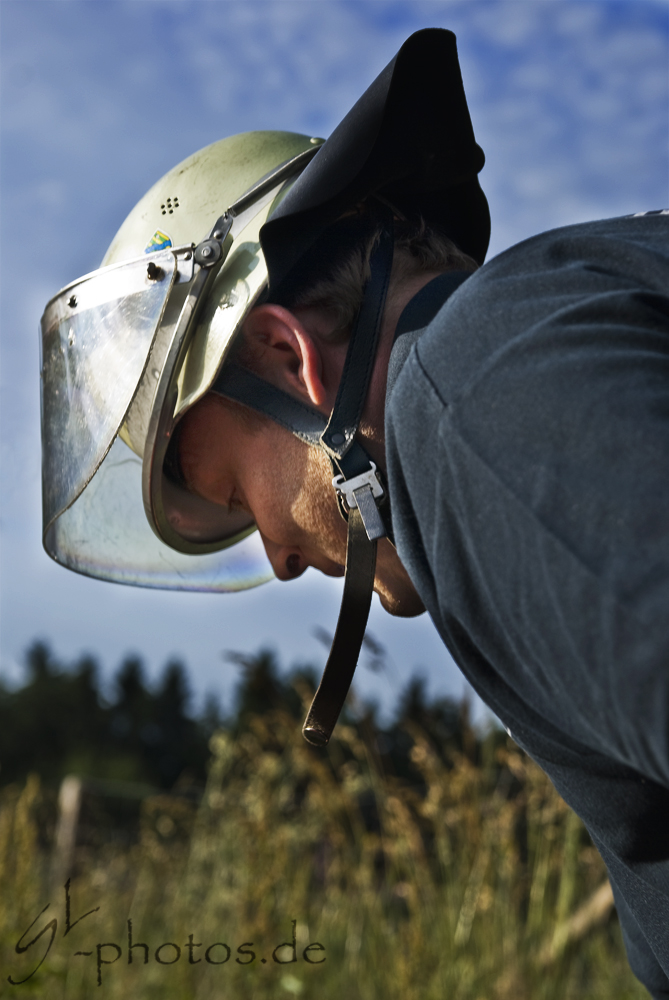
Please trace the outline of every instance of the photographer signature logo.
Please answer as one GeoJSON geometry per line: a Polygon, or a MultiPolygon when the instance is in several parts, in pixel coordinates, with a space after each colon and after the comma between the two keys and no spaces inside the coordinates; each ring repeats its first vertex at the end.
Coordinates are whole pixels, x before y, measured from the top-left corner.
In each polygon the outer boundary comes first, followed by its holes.
{"type": "MultiPolygon", "coordinates": [[[[94,958],[97,971],[97,985],[102,986],[104,966],[112,965],[121,959],[125,948],[128,964],[138,961],[145,965],[152,961],[162,965],[173,965],[182,960],[194,965],[203,962],[207,965],[221,966],[232,960],[233,946],[221,940],[209,943],[195,942],[193,933],[188,935],[188,941],[181,945],[172,941],[163,942],[153,950],[146,942],[134,940],[132,918],[127,921],[127,940],[124,945],[111,941],[98,942],[90,946],[90,950],[78,950],[73,952],[74,957],[94,958]]],[[[51,904],[47,904],[20,937],[15,946],[16,954],[23,955],[45,938],[46,948],[38,963],[28,975],[21,979],[16,979],[9,975],[6,980],[13,986],[20,986],[32,979],[47,957],[58,933],[58,918],[54,917],[42,926],[32,939],[24,943],[51,904]]],[[[292,920],[292,939],[278,944],[271,953],[271,961],[281,965],[297,962],[296,920],[292,920]]],[[[99,905],[72,921],[71,878],[64,885],[65,900],[63,941],[74,928],[88,917],[101,910],[99,905]]],[[[268,958],[260,957],[252,950],[254,942],[244,942],[234,949],[235,961],[238,965],[267,964],[268,958]]],[[[309,964],[320,964],[326,960],[324,945],[313,941],[302,950],[301,959],[309,964]]],[[[33,954],[37,957],[37,947],[33,954]]]]}

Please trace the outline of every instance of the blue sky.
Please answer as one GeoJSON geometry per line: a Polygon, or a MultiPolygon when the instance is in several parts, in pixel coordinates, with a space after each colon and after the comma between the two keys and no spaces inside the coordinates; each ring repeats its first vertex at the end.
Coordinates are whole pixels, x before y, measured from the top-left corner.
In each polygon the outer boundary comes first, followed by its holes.
{"type": "MultiPolygon", "coordinates": [[[[188,663],[197,693],[211,688],[226,697],[236,674],[221,656],[225,649],[253,651],[263,644],[274,645],[284,662],[324,662],[325,650],[314,636],[315,627],[335,628],[340,584],[311,572],[289,585],[274,583],[245,594],[217,596],[140,591],[76,577],[51,563],[41,549],[38,359],[37,323],[48,298],[63,285],[96,267],[127,211],[163,173],[197,149],[223,136],[246,130],[276,128],[326,136],[413,30],[429,26],[450,27],[457,35],[464,80],[477,138],[488,158],[481,180],[491,204],[493,234],[490,256],[540,230],[593,218],[618,215],[669,205],[669,6],[652,0],[509,0],[366,2],[359,0],[197,0],[4,0],[0,6],[2,77],[2,278],[0,361],[1,514],[0,525],[0,674],[17,679],[24,649],[40,636],[65,660],[91,650],[109,672],[128,651],[139,652],[154,675],[171,654],[188,663]]],[[[428,676],[431,690],[461,694],[465,686],[426,617],[408,623],[389,619],[375,603],[369,628],[391,653],[389,670],[383,676],[360,670],[359,691],[388,705],[414,668],[428,676]]]]}

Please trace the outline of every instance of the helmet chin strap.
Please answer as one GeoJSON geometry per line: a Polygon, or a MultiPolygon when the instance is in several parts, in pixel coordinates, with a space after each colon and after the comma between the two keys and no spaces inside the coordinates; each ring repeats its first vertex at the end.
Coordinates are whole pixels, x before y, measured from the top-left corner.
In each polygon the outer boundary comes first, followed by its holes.
{"type": "Polygon", "coordinates": [[[391,271],[393,255],[392,212],[383,210],[383,225],[378,244],[370,258],[370,276],[365,289],[362,303],[352,330],[336,400],[329,419],[235,363],[225,364],[210,390],[265,414],[309,445],[321,448],[330,458],[334,474],[333,483],[340,511],[348,523],[345,580],[341,606],[334,638],[326,666],[303,727],[303,735],[308,742],[322,747],[328,743],[350,687],[364,637],[374,587],[377,539],[391,535],[389,507],[379,473],[359,442],[355,440],[372,376],[391,271]]]}

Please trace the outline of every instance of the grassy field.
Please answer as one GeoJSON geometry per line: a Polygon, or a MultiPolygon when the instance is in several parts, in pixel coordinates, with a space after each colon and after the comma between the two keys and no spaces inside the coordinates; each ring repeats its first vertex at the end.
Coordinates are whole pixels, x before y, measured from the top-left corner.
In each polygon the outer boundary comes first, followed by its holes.
{"type": "Polygon", "coordinates": [[[53,804],[36,779],[5,789],[0,810],[0,941],[2,948],[0,995],[53,1000],[99,997],[173,1000],[360,997],[366,1000],[629,1000],[648,996],[629,971],[602,864],[584,830],[531,760],[497,732],[472,748],[440,757],[420,729],[411,731],[414,782],[384,773],[382,758],[352,727],[341,726],[326,753],[307,747],[290,715],[276,712],[252,719],[246,732],[235,739],[223,732],[213,737],[208,784],[199,804],[177,795],[148,797],[142,802],[140,835],[128,844],[109,836],[79,844],[71,871],[59,870],[53,843],[53,804]],[[70,874],[68,911],[63,883],[70,874]]]}

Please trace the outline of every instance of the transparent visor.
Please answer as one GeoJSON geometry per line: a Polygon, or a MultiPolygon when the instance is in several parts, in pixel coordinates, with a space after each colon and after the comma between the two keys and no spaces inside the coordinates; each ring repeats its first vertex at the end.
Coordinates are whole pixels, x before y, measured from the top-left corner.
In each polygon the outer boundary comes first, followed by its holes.
{"type": "Polygon", "coordinates": [[[75,501],[92,478],[110,447],[131,403],[147,363],[149,353],[174,281],[176,258],[170,251],[151,255],[150,263],[146,258],[94,272],[68,287],[49,303],[42,319],[42,365],[41,369],[44,521],[47,526],[75,501]]]}
{"type": "Polygon", "coordinates": [[[150,528],[142,505],[142,461],[117,435],[142,379],[174,283],[177,266],[175,253],[168,250],[94,272],[63,290],[48,305],[42,319],[42,357],[41,380],[42,406],[44,544],[49,555],[68,568],[88,575],[124,583],[160,588],[224,591],[247,589],[273,577],[257,533],[222,551],[196,555],[177,552],[159,540],[150,528]]]}
{"type": "Polygon", "coordinates": [[[274,577],[258,533],[254,532],[230,548],[206,554],[190,555],[176,551],[159,540],[149,526],[141,500],[142,484],[142,461],[117,437],[94,477],[76,502],[47,527],[44,538],[45,548],[55,560],[68,568],[87,575],[115,582],[153,588],[221,592],[239,591],[262,584],[274,577]]]}

